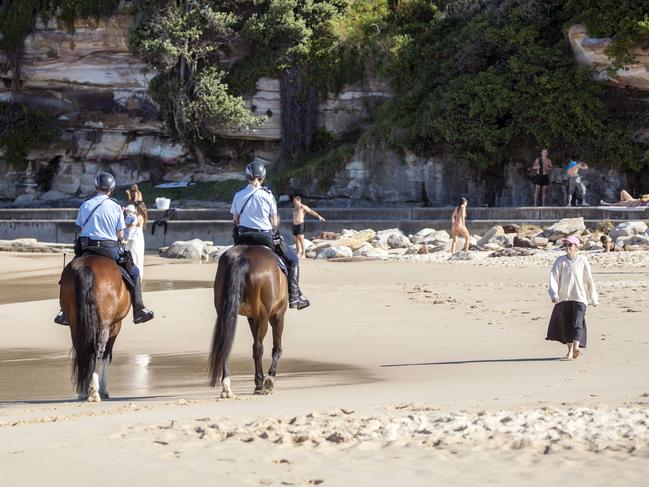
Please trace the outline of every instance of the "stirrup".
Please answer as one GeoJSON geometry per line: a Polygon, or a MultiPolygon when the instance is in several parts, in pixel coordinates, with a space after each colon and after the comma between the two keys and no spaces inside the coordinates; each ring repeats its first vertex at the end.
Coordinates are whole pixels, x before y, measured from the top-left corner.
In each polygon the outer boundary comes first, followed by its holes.
{"type": "Polygon", "coordinates": [[[69,322],[63,311],[59,311],[59,312],[55,317],[53,321],[57,324],[64,326],[69,326],[69,322]]]}
{"type": "Polygon", "coordinates": [[[136,313],[134,313],[133,320],[135,324],[143,323],[149,321],[154,318],[154,312],[149,310],[145,308],[143,308],[143,309],[136,313]]]}
{"type": "Polygon", "coordinates": [[[289,308],[296,308],[299,310],[303,309],[311,305],[308,299],[302,295],[301,295],[296,298],[296,299],[289,301],[289,308]]]}

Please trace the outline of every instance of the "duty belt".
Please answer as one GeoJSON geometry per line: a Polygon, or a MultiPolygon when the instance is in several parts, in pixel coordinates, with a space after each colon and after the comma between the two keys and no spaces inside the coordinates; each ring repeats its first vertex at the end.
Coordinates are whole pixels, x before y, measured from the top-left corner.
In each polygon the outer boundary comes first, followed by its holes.
{"type": "Polygon", "coordinates": [[[272,230],[264,230],[251,228],[243,226],[238,226],[240,233],[257,233],[272,232],[272,230]]]}
{"type": "Polygon", "coordinates": [[[116,241],[108,240],[98,240],[88,239],[88,247],[98,247],[113,248],[117,247],[117,243],[116,241]]]}

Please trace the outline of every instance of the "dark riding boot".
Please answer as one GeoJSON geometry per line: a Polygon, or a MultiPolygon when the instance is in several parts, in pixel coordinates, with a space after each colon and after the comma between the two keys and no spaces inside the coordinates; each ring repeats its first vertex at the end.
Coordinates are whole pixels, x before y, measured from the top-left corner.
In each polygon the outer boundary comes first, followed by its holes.
{"type": "Polygon", "coordinates": [[[60,325],[67,326],[69,326],[69,322],[67,318],[62,310],[61,309],[54,319],[54,322],[60,325]]]}
{"type": "Polygon", "coordinates": [[[296,308],[299,310],[308,307],[310,304],[309,300],[301,294],[299,287],[299,267],[297,265],[288,267],[288,277],[289,299],[289,308],[296,308]]]}
{"type": "Polygon", "coordinates": [[[135,286],[132,292],[133,320],[135,324],[142,323],[146,322],[154,318],[154,313],[144,307],[142,296],[141,279],[134,279],[135,286]]]}

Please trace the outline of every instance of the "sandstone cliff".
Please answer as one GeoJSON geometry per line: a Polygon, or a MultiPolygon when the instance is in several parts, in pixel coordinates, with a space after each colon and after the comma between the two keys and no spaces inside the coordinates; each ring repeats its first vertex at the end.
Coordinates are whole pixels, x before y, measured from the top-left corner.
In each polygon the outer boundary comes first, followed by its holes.
{"type": "MultiPolygon", "coordinates": [[[[196,154],[182,143],[172,139],[162,123],[159,108],[147,93],[149,81],[156,75],[144,63],[129,53],[127,42],[132,19],[121,14],[99,22],[77,21],[73,34],[55,23],[39,24],[26,41],[21,84],[16,99],[55,112],[64,127],[62,140],[46,149],[30,152],[27,171],[15,171],[0,161],[0,200],[20,199],[24,204],[34,199],[54,200],[91,193],[94,175],[103,168],[113,172],[121,185],[152,179],[204,181],[241,178],[242,169],[252,156],[272,164],[280,156],[281,126],[279,80],[263,78],[256,83],[257,92],[246,101],[252,112],[267,115],[266,123],[254,130],[223,133],[225,140],[214,154],[196,154]]],[[[321,103],[318,122],[329,131],[340,132],[366,116],[374,100],[390,96],[384,86],[349,86],[338,96],[321,103]]],[[[0,89],[0,99],[10,99],[9,82],[0,89]]]]}

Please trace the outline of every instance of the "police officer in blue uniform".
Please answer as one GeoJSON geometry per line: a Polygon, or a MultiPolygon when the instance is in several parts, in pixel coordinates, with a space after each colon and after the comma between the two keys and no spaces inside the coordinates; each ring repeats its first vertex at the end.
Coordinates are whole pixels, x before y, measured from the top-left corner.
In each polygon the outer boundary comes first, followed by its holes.
{"type": "MultiPolygon", "coordinates": [[[[122,209],[118,203],[109,196],[115,188],[115,179],[111,174],[103,172],[99,174],[95,179],[96,196],[85,201],[81,206],[75,223],[82,228],[80,238],[86,248],[100,247],[118,262],[120,255],[117,242],[123,240],[125,225],[122,209]]],[[[135,285],[132,293],[133,323],[141,323],[151,320],[154,316],[153,312],[145,308],[142,299],[141,281],[139,269],[133,264],[129,273],[135,285]]],[[[54,320],[57,324],[68,325],[68,321],[61,310],[54,320]]]]}
{"type": "MultiPolygon", "coordinates": [[[[274,235],[278,230],[279,220],[275,198],[270,190],[262,185],[266,175],[266,169],[263,163],[253,162],[246,166],[246,177],[249,182],[248,186],[235,194],[230,211],[240,236],[247,234],[259,234],[271,243],[274,235]]],[[[283,245],[281,250],[275,247],[275,252],[283,258],[287,265],[288,270],[289,304],[290,308],[302,309],[310,305],[309,300],[303,296],[299,288],[299,259],[291,247],[283,245]]]]}

